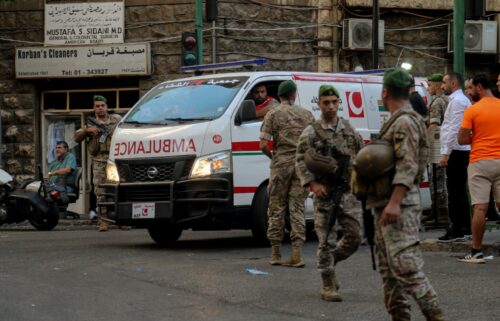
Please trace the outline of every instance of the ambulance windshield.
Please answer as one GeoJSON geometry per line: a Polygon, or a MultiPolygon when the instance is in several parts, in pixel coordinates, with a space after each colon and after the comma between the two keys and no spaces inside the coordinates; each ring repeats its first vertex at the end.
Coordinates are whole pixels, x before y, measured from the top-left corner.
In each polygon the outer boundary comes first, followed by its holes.
{"type": "Polygon", "coordinates": [[[243,85],[247,81],[248,77],[222,77],[218,78],[197,79],[182,81],[176,81],[160,84],[147,94],[131,111],[124,120],[125,123],[144,124],[166,124],[182,122],[191,122],[216,119],[223,114],[237,93],[243,85]]]}

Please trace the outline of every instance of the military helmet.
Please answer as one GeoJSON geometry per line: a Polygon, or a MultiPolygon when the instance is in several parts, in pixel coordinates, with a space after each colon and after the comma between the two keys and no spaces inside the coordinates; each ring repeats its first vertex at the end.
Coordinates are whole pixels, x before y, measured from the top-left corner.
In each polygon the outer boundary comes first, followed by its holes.
{"type": "Polygon", "coordinates": [[[313,148],[309,148],[304,155],[304,162],[307,168],[314,174],[320,176],[329,176],[333,174],[337,171],[338,167],[338,163],[334,158],[329,156],[325,156],[319,153],[313,148]]]}
{"type": "Polygon", "coordinates": [[[367,145],[360,150],[356,156],[353,165],[357,174],[362,178],[370,180],[378,178],[382,176],[392,169],[394,168],[394,150],[391,144],[384,140],[377,140],[367,145]]]}

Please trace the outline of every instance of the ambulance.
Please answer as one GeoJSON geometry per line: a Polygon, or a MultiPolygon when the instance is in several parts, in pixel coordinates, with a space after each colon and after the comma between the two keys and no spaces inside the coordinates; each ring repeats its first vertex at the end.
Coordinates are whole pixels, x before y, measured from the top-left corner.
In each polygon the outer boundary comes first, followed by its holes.
{"type": "MultiPolygon", "coordinates": [[[[150,235],[155,242],[162,244],[174,242],[180,237],[183,230],[214,230],[249,229],[256,240],[262,242],[266,240],[268,198],[267,191],[270,160],[259,150],[259,134],[262,121],[255,118],[255,103],[252,99],[251,90],[259,85],[265,85],[269,96],[277,98],[278,85],[284,80],[293,80],[297,85],[298,91],[297,104],[311,111],[317,119],[320,115],[318,104],[318,88],[323,84],[330,84],[338,89],[341,101],[339,112],[340,116],[349,120],[366,142],[376,135],[389,114],[381,104],[382,76],[375,74],[323,73],[272,71],[254,71],[210,74],[163,82],[154,87],[138,101],[117,126],[112,138],[109,159],[106,170],[107,182],[104,186],[106,191],[106,201],[99,205],[108,207],[109,217],[114,223],[148,229],[150,235]]],[[[431,203],[428,183],[424,182],[420,189],[423,209],[430,208],[431,203]]],[[[426,101],[429,97],[423,80],[417,80],[417,89],[426,101]]],[[[306,203],[308,227],[312,222],[312,201],[309,197],[306,203]]]]}

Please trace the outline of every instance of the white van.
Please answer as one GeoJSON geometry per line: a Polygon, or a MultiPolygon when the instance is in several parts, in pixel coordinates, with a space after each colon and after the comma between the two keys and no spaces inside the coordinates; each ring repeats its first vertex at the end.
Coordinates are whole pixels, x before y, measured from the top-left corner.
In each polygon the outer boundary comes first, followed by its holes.
{"type": "MultiPolygon", "coordinates": [[[[275,97],[280,83],[285,80],[294,79],[298,88],[297,104],[312,111],[317,119],[321,113],[318,107],[318,88],[323,84],[331,84],[337,88],[341,97],[340,116],[348,119],[366,141],[376,134],[389,115],[381,105],[382,76],[374,75],[266,71],[260,72],[226,73],[206,75],[164,82],[154,87],[126,114],[114,132],[107,169],[106,202],[100,204],[108,206],[111,218],[117,224],[148,228],[151,237],[158,243],[167,243],[177,240],[184,229],[206,230],[251,229],[255,238],[265,241],[267,224],[267,189],[270,161],[259,149],[260,120],[255,119],[255,104],[251,97],[251,90],[257,85],[265,85],[270,96],[275,97]]],[[[430,208],[430,196],[428,184],[424,183],[421,189],[423,208],[430,208]]],[[[308,222],[312,222],[312,200],[307,199],[308,222]]],[[[429,96],[418,80],[418,90],[426,100],[429,96]]]]}

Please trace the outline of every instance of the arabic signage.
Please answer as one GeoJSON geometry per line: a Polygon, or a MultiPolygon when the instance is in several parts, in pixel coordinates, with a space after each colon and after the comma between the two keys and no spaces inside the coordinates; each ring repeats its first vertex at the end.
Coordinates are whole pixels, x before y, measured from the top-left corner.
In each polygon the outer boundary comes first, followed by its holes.
{"type": "Polygon", "coordinates": [[[45,4],[45,28],[44,32],[46,45],[76,45],[122,43],[124,42],[124,2],[93,2],[88,3],[71,3],[45,4]]]}
{"type": "Polygon", "coordinates": [[[131,44],[88,46],[38,47],[22,47],[16,48],[16,56],[15,65],[17,78],[63,78],[104,76],[135,75],[147,75],[151,73],[150,45],[146,44],[131,44]]]}

